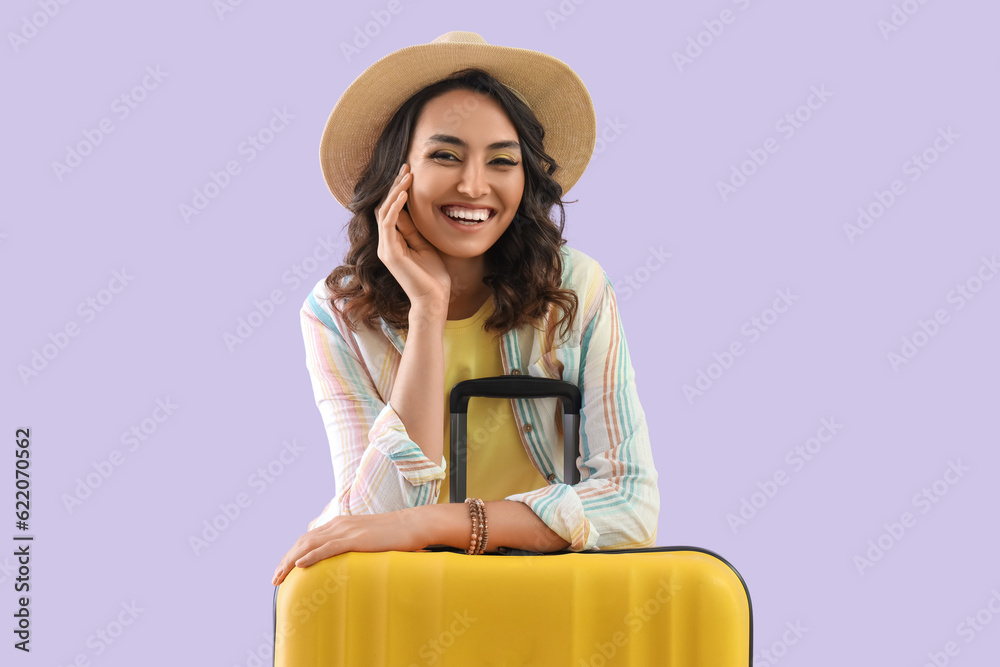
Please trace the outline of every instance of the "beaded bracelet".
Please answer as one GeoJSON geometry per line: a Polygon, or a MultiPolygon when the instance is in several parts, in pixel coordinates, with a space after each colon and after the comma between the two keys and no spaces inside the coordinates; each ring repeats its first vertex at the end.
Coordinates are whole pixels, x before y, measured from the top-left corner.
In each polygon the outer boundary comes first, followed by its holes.
{"type": "Polygon", "coordinates": [[[478,514],[478,505],[473,498],[468,498],[464,501],[469,507],[472,529],[470,546],[467,550],[467,554],[471,555],[475,554],[478,546],[477,541],[478,536],[477,532],[478,514]]]}
{"type": "Polygon", "coordinates": [[[481,535],[478,553],[481,554],[485,553],[488,539],[488,522],[486,514],[485,503],[482,499],[477,499],[477,503],[479,506],[481,523],[480,530],[481,535]]]}
{"type": "Polygon", "coordinates": [[[479,506],[477,500],[473,498],[470,501],[470,511],[472,515],[473,527],[473,540],[468,553],[472,555],[477,555],[482,536],[482,519],[479,506]]]}
{"type": "Polygon", "coordinates": [[[466,553],[470,555],[478,555],[485,552],[486,544],[488,537],[488,528],[485,510],[485,503],[481,499],[467,498],[465,501],[469,506],[472,529],[470,545],[466,553]]]}

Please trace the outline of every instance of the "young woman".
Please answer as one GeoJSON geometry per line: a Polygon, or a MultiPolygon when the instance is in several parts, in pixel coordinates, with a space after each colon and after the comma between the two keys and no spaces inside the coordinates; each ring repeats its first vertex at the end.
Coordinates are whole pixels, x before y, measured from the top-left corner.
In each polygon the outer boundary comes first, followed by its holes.
{"type": "Polygon", "coordinates": [[[564,62],[539,52],[489,45],[476,33],[452,32],[427,44],[400,49],[372,65],[348,88],[332,112],[321,143],[321,161],[330,190],[354,215],[347,228],[351,246],[344,263],[318,284],[303,304],[302,324],[312,387],[330,439],[337,494],[286,554],[273,575],[276,586],[293,570],[347,551],[417,550],[436,543],[480,553],[506,547],[542,551],[651,546],[655,541],[659,499],[648,434],[612,286],[598,262],[564,244],[562,197],[583,173],[595,145],[596,121],[590,97],[579,77],[564,62]],[[568,380],[582,389],[580,483],[570,486],[561,479],[562,434],[556,399],[473,399],[469,412],[468,490],[474,500],[448,499],[448,392],[458,380],[504,374],[524,374],[568,380]],[[549,216],[554,206],[560,210],[558,225],[549,216]]]}

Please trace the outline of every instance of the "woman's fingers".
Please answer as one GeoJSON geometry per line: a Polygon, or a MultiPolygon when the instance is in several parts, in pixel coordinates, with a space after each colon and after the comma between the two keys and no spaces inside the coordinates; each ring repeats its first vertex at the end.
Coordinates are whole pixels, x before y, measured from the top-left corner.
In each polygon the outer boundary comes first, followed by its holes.
{"type": "MultiPolygon", "coordinates": [[[[416,227],[407,211],[402,210],[397,213],[396,226],[407,247],[413,250],[420,251],[429,247],[429,244],[416,227]]],[[[407,193],[405,191],[402,196],[407,197],[407,193]]]]}
{"type": "Polygon", "coordinates": [[[386,227],[389,222],[389,210],[393,204],[398,193],[397,186],[398,182],[398,177],[386,197],[378,207],[375,212],[378,231],[380,238],[385,236],[386,227]]]}
{"type": "MultiPolygon", "coordinates": [[[[401,193],[406,191],[412,177],[408,170],[408,165],[404,164],[396,177],[392,186],[377,213],[377,219],[380,225],[396,222],[389,210],[398,205],[397,204],[401,193]]],[[[397,208],[397,213],[400,206],[400,203],[397,208]]]]}
{"type": "Polygon", "coordinates": [[[284,556],[275,571],[272,581],[274,585],[279,585],[294,567],[307,567],[319,561],[352,549],[356,541],[359,525],[377,528],[381,523],[380,519],[366,516],[360,521],[353,518],[337,517],[327,523],[300,536],[284,556]]]}
{"type": "MultiPolygon", "coordinates": [[[[408,215],[402,209],[408,197],[407,188],[411,179],[410,173],[399,173],[393,185],[376,214],[379,231],[378,256],[388,267],[406,251],[405,238],[400,237],[396,231],[401,217],[405,217],[407,222],[412,226],[408,215]]],[[[404,162],[403,169],[409,168],[404,162]]]]}
{"type": "Polygon", "coordinates": [[[394,550],[412,551],[423,547],[422,538],[414,530],[407,510],[381,514],[336,517],[328,523],[301,536],[281,561],[272,580],[273,585],[279,585],[294,567],[308,567],[322,560],[350,551],[375,552],[394,550]]]}
{"type": "Polygon", "coordinates": [[[295,567],[305,568],[327,558],[338,555],[344,551],[339,540],[333,539],[327,539],[303,542],[304,535],[285,556],[275,571],[272,580],[272,585],[279,585],[295,567]]]}
{"type": "Polygon", "coordinates": [[[283,558],[276,569],[272,581],[273,585],[277,585],[281,583],[294,565],[295,560],[301,557],[301,554],[297,553],[299,546],[298,542],[283,558]]]}
{"type": "Polygon", "coordinates": [[[313,549],[304,555],[295,562],[295,566],[303,568],[308,567],[324,559],[337,555],[342,552],[338,541],[329,541],[313,549]]]}
{"type": "Polygon", "coordinates": [[[319,561],[339,554],[346,550],[350,550],[350,539],[353,534],[352,527],[354,522],[338,517],[325,524],[311,530],[300,536],[293,546],[285,555],[276,569],[272,581],[274,585],[278,585],[294,567],[307,567],[319,561]]]}
{"type": "Polygon", "coordinates": [[[436,250],[417,229],[410,214],[403,208],[409,199],[409,190],[414,180],[408,165],[404,163],[385,199],[376,211],[378,233],[377,256],[395,278],[413,303],[430,299],[437,303],[447,298],[450,287],[450,280],[443,263],[436,250]]]}
{"type": "Polygon", "coordinates": [[[389,267],[397,263],[403,256],[407,249],[406,240],[397,228],[397,224],[401,215],[407,215],[401,210],[407,194],[403,191],[389,208],[380,226],[379,233],[379,243],[378,256],[389,267]]]}
{"type": "Polygon", "coordinates": [[[282,559],[275,571],[272,582],[275,586],[280,583],[302,558],[328,541],[326,534],[330,529],[329,523],[319,528],[311,530],[300,537],[282,559]]]}
{"type": "Polygon", "coordinates": [[[407,171],[398,178],[396,186],[399,190],[389,212],[389,217],[395,216],[394,225],[405,241],[408,248],[417,249],[426,246],[427,242],[416,228],[409,213],[402,209],[409,197],[408,188],[412,180],[412,172],[408,172],[408,165],[404,164],[407,171]]]}

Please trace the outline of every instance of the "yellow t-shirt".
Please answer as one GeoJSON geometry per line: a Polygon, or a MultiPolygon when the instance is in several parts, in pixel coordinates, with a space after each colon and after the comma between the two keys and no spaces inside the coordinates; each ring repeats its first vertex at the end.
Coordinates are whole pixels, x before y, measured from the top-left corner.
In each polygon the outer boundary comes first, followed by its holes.
{"type": "MultiPolygon", "coordinates": [[[[521,441],[509,399],[474,397],[470,399],[467,419],[467,495],[485,500],[500,500],[510,495],[545,487],[548,483],[532,464],[521,441]]],[[[450,422],[449,397],[451,389],[458,382],[469,379],[500,375],[504,373],[499,345],[481,325],[493,311],[493,300],[490,296],[475,315],[467,319],[446,321],[444,333],[444,353],[445,363],[444,456],[449,465],[438,500],[439,504],[449,502],[450,460],[450,422]]]]}

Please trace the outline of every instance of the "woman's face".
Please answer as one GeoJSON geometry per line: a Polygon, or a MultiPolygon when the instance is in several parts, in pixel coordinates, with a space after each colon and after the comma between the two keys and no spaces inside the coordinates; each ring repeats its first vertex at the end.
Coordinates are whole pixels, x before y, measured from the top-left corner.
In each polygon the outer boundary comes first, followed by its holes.
{"type": "Polygon", "coordinates": [[[412,175],[407,204],[407,209],[418,231],[444,255],[460,258],[478,258],[491,247],[510,225],[519,206],[524,188],[524,173],[516,129],[498,104],[490,96],[466,90],[452,90],[428,101],[417,119],[407,159],[412,175]]]}

